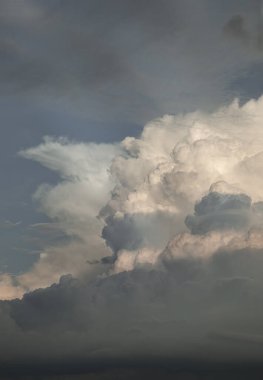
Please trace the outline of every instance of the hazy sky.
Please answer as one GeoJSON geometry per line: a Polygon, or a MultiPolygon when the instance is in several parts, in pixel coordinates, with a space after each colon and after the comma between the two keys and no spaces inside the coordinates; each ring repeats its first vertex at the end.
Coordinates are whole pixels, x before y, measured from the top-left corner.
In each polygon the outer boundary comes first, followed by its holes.
{"type": "Polygon", "coordinates": [[[0,371],[4,379],[82,379],[149,378],[186,379],[261,378],[263,331],[262,317],[263,263],[263,128],[263,3],[259,0],[0,0],[0,108],[2,116],[0,210],[0,371]]]}

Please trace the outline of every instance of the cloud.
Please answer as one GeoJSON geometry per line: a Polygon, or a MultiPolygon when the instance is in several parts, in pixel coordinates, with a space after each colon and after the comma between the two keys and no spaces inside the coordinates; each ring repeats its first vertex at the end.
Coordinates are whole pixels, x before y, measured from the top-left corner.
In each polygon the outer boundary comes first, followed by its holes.
{"type": "MultiPolygon", "coordinates": [[[[110,254],[100,236],[103,225],[97,218],[100,210],[109,197],[113,184],[109,176],[108,167],[112,158],[118,151],[118,147],[113,145],[98,144],[71,143],[65,139],[55,139],[47,138],[37,147],[20,152],[20,155],[28,159],[33,159],[52,170],[57,172],[61,180],[55,187],[44,184],[39,187],[34,197],[41,211],[47,215],[54,223],[48,225],[53,231],[54,239],[59,239],[54,241],[49,231],[47,240],[42,234],[39,243],[40,252],[39,259],[28,272],[17,276],[15,281],[10,277],[6,286],[6,274],[3,280],[4,286],[0,286],[1,298],[9,298],[13,293],[12,288],[17,286],[18,293],[47,286],[59,280],[61,275],[71,273],[77,276],[84,272],[97,272],[99,266],[93,267],[87,263],[110,254]]],[[[30,239],[36,244],[37,237],[33,235],[32,226],[30,239]]],[[[40,225],[37,230],[40,231],[40,225]]],[[[43,224],[41,230],[43,231],[43,224]]]]}
{"type": "MultiPolygon", "coordinates": [[[[174,236],[187,231],[186,226],[195,234],[205,234],[210,231],[219,231],[218,244],[224,239],[224,232],[231,235],[245,232],[262,224],[262,218],[259,211],[263,195],[261,191],[262,145],[262,135],[260,123],[260,116],[262,112],[262,98],[248,102],[240,107],[237,101],[211,114],[196,112],[184,115],[168,116],[152,121],[146,125],[140,138],[126,138],[122,143],[122,152],[114,158],[111,167],[111,173],[116,182],[116,186],[108,203],[100,212],[106,223],[102,235],[115,254],[119,251],[139,251],[144,248],[161,251],[174,236]],[[195,214],[191,215],[194,207],[195,214]]],[[[211,241],[211,254],[213,251],[213,237],[211,241]]],[[[199,240],[190,234],[190,239],[199,240]]],[[[203,245],[208,245],[209,236],[203,245]]],[[[121,253],[115,257],[123,257],[121,253]]],[[[194,243],[190,246],[193,250],[194,243]]]]}
{"type": "Polygon", "coordinates": [[[261,340],[253,338],[263,334],[261,324],[263,313],[260,300],[263,288],[262,276],[263,244],[262,236],[263,208],[262,178],[263,137],[261,124],[263,108],[263,97],[240,106],[237,101],[212,113],[198,112],[178,115],[168,115],[148,123],[139,138],[127,138],[119,145],[72,143],[67,140],[46,138],[43,143],[20,153],[23,157],[37,161],[60,174],[59,182],[53,186],[42,185],[34,195],[41,209],[51,220],[57,233],[57,228],[71,239],[45,248],[31,271],[12,278],[7,274],[2,274],[2,298],[11,299],[25,293],[21,299],[0,302],[1,324],[4,333],[0,346],[4,353],[1,365],[23,361],[25,368],[33,357],[39,372],[49,360],[56,365],[67,358],[66,369],[82,366],[84,372],[104,363],[127,365],[131,357],[133,363],[152,363],[155,357],[158,365],[171,358],[174,368],[186,363],[202,363],[213,368],[218,360],[224,365],[251,365],[262,360],[261,340]],[[15,350],[12,344],[14,335],[17,343],[15,350]]]}
{"type": "MultiPolygon", "coordinates": [[[[46,137],[40,145],[21,151],[19,156],[39,163],[57,174],[57,184],[41,184],[33,196],[39,211],[47,216],[49,222],[30,226],[27,233],[39,257],[29,270],[15,276],[7,272],[0,274],[0,352],[0,374],[17,376],[41,374],[45,377],[68,376],[87,372],[89,377],[139,377],[130,369],[145,367],[145,377],[163,378],[163,373],[172,378],[226,378],[222,371],[236,366],[243,377],[248,375],[248,368],[257,362],[262,373],[262,273],[263,243],[262,239],[263,203],[263,136],[262,131],[263,97],[240,105],[238,100],[214,110],[216,104],[224,104],[235,92],[242,92],[242,78],[250,78],[255,69],[260,73],[262,29],[258,1],[225,2],[195,1],[160,1],[114,0],[110,2],[80,0],[77,6],[69,1],[3,0],[0,5],[1,39],[0,81],[4,92],[37,98],[51,97],[83,104],[90,119],[142,121],[166,112],[176,112],[147,122],[139,137],[127,137],[119,144],[99,144],[70,141],[66,138],[46,137]]],[[[2,226],[7,230],[14,226],[8,221],[2,226]]]]}
{"type": "MultiPolygon", "coordinates": [[[[56,227],[67,239],[43,247],[38,261],[29,272],[19,275],[15,281],[25,291],[49,285],[59,280],[59,276],[70,273],[77,277],[89,273],[117,272],[158,262],[157,257],[169,246],[179,247],[174,256],[183,256],[196,249],[202,256],[208,256],[221,247],[225,248],[237,235],[240,241],[245,241],[248,231],[254,231],[262,225],[261,204],[263,200],[261,173],[263,165],[261,120],[263,109],[263,97],[240,106],[237,101],[212,113],[196,112],[174,116],[166,115],[147,124],[139,138],[126,137],[120,145],[73,143],[64,138],[57,139],[47,138],[39,146],[20,152],[20,156],[37,161],[48,168],[58,173],[61,179],[55,186],[41,185],[34,196],[41,210],[56,223],[56,227]]],[[[261,248],[256,232],[249,235],[255,238],[255,247],[261,248]]],[[[244,248],[254,244],[243,244],[244,248]]],[[[9,284],[14,284],[10,277],[9,284]]]]}
{"type": "Polygon", "coordinates": [[[83,91],[97,91],[96,86],[103,87],[106,92],[108,84],[116,81],[122,82],[128,79],[135,84],[130,88],[140,90],[139,78],[134,69],[125,58],[127,38],[126,32],[127,24],[131,27],[138,27],[138,33],[135,33],[135,42],[139,48],[136,34],[140,34],[144,43],[174,32],[175,24],[175,15],[173,2],[167,1],[161,5],[155,0],[150,7],[145,1],[138,2],[125,1],[127,2],[114,1],[109,4],[99,4],[95,1],[79,1],[77,8],[67,1],[62,3],[60,1],[48,2],[29,0],[10,2],[5,1],[1,2],[2,42],[2,50],[3,56],[1,81],[7,90],[18,91],[26,91],[39,90],[43,93],[60,94],[66,94],[69,89],[76,94],[83,91]],[[123,31],[124,41],[116,36],[116,31],[111,25],[115,25],[123,31]],[[96,18],[100,22],[93,22],[96,18]]]}
{"type": "Polygon", "coordinates": [[[204,196],[200,202],[196,203],[195,208],[195,215],[187,215],[185,222],[187,226],[191,231],[193,233],[200,233],[201,234],[212,230],[221,229],[238,229],[248,227],[250,220],[250,214],[251,200],[246,194],[222,194],[215,192],[210,192],[208,195],[204,196]]]}
{"type": "Polygon", "coordinates": [[[1,364],[2,369],[6,357],[12,365],[22,359],[24,364],[21,368],[24,372],[33,357],[35,371],[45,373],[45,363],[63,363],[63,372],[79,367],[88,372],[95,366],[112,367],[116,364],[126,366],[129,362],[134,368],[139,363],[159,367],[166,363],[172,369],[181,368],[187,363],[192,363],[193,372],[197,372],[198,366],[193,363],[203,363],[204,368],[219,369],[215,363],[219,360],[225,370],[228,365],[240,367],[241,360],[245,367],[262,360],[262,352],[259,348],[261,341],[252,338],[262,334],[261,322],[263,310],[259,301],[262,291],[262,250],[237,250],[230,253],[227,249],[207,258],[176,257],[161,270],[137,269],[124,272],[87,282],[69,277],[62,277],[59,284],[27,294],[23,299],[1,304],[1,323],[3,333],[0,345],[4,353],[1,364]],[[16,335],[16,346],[15,350],[11,339],[16,335]]]}
{"type": "Polygon", "coordinates": [[[0,80],[4,93],[28,97],[33,101],[42,103],[48,97],[54,101],[58,99],[85,112],[90,119],[98,121],[126,121],[140,123],[164,113],[193,110],[199,108],[210,110],[243,91],[236,83],[246,73],[254,73],[253,65],[259,64],[260,58],[254,48],[244,50],[244,46],[236,46],[236,38],[229,44],[229,33],[244,37],[244,29],[248,25],[248,35],[253,34],[253,42],[257,34],[253,25],[258,25],[259,6],[257,1],[217,4],[211,8],[209,0],[201,0],[198,4],[191,0],[183,1],[167,0],[161,3],[153,0],[150,7],[147,1],[113,0],[109,3],[94,1],[78,1],[77,7],[69,1],[42,1],[26,0],[9,2],[5,0],[1,2],[1,34],[0,49],[2,54],[0,80]],[[224,37],[224,26],[231,31],[224,37]]]}

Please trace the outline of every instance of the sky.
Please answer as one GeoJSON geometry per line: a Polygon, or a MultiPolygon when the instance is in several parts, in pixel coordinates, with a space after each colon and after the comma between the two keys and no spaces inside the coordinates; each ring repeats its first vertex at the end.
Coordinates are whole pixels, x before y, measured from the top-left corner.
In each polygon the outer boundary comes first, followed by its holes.
{"type": "Polygon", "coordinates": [[[0,110],[1,114],[0,165],[2,176],[0,192],[0,377],[5,380],[106,379],[262,379],[263,309],[262,303],[263,279],[263,128],[263,2],[259,0],[0,0],[0,110]]]}

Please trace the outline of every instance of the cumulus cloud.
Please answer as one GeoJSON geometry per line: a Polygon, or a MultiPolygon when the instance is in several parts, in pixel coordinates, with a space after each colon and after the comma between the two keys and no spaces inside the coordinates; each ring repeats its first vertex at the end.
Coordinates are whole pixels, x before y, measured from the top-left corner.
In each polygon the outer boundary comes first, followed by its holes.
{"type": "Polygon", "coordinates": [[[34,195],[42,210],[72,239],[63,245],[52,245],[43,252],[31,271],[10,280],[7,274],[2,275],[2,288],[6,298],[14,298],[27,291],[22,298],[0,303],[2,325],[7,326],[2,345],[8,344],[6,356],[14,362],[23,358],[27,363],[33,352],[39,366],[46,359],[60,360],[69,356],[69,366],[76,364],[78,359],[88,367],[106,360],[127,363],[128,358],[172,358],[179,366],[183,358],[213,363],[219,358],[224,363],[240,363],[241,359],[247,364],[262,360],[262,352],[258,349],[263,331],[261,325],[263,310],[261,306],[263,245],[262,235],[263,209],[262,174],[263,160],[263,135],[261,123],[263,112],[263,97],[240,106],[237,101],[212,113],[197,112],[159,118],[147,124],[139,138],[127,137],[120,145],[101,145],[72,143],[63,139],[46,139],[43,144],[22,152],[22,156],[35,160],[60,174],[61,179],[55,187],[41,186],[34,195]],[[12,352],[10,341],[14,334],[19,337],[19,346],[12,352]],[[37,335],[40,348],[36,348],[32,341],[37,335]]]}
{"type": "MultiPolygon", "coordinates": [[[[221,369],[240,367],[241,378],[252,378],[247,369],[256,364],[262,369],[263,223],[263,135],[262,131],[263,97],[240,105],[238,100],[215,111],[215,105],[222,104],[246,86],[245,98],[261,91],[259,84],[262,56],[262,1],[219,2],[184,0],[147,1],[143,0],[79,1],[77,6],[72,1],[2,0],[0,4],[1,38],[0,82],[5,93],[18,96],[33,97],[36,103],[60,97],[59,104],[83,105],[90,120],[140,122],[168,112],[177,112],[153,120],[146,124],[139,138],[129,137],[117,144],[97,144],[70,141],[66,138],[46,137],[40,145],[22,150],[18,156],[36,162],[57,174],[57,183],[40,185],[33,197],[38,209],[49,218],[48,223],[31,225],[29,234],[37,253],[35,262],[28,271],[14,275],[0,272],[0,374],[13,377],[43,373],[42,379],[63,372],[65,379],[76,371],[87,372],[89,378],[108,378],[107,374],[95,372],[110,366],[109,377],[139,378],[128,370],[146,364],[145,377],[164,378],[160,366],[168,378],[227,378],[221,369]]],[[[7,231],[16,226],[7,220],[2,227],[7,231]]]]}
{"type": "MultiPolygon", "coordinates": [[[[113,159],[110,172],[117,183],[111,199],[100,213],[106,224],[102,233],[107,243],[118,257],[117,262],[123,256],[117,252],[147,248],[163,250],[176,234],[185,233],[188,227],[192,234],[203,234],[219,230],[220,239],[228,234],[243,233],[262,224],[262,217],[259,211],[263,196],[261,178],[262,162],[262,140],[261,121],[263,98],[252,100],[240,107],[236,100],[229,107],[224,107],[211,114],[196,112],[184,115],[168,116],[152,121],[146,125],[139,139],[127,137],[122,143],[122,153],[113,159]]],[[[187,233],[191,239],[199,240],[187,233]]]]}
{"type": "Polygon", "coordinates": [[[245,194],[222,194],[215,192],[210,192],[208,195],[204,196],[200,202],[196,203],[195,208],[195,215],[187,215],[185,222],[187,226],[191,231],[193,233],[204,233],[211,230],[222,229],[240,229],[248,226],[250,219],[249,221],[251,203],[251,199],[245,194]]]}
{"type": "Polygon", "coordinates": [[[16,279],[25,291],[48,285],[58,280],[61,275],[69,273],[79,276],[89,268],[91,272],[107,271],[112,262],[116,272],[138,265],[157,262],[157,256],[171,244],[179,245],[181,252],[191,251],[194,245],[202,247],[203,256],[213,253],[213,244],[219,249],[229,243],[236,233],[238,237],[262,225],[261,204],[263,200],[261,171],[263,166],[262,153],[263,136],[261,125],[263,97],[240,106],[237,101],[212,113],[196,112],[174,116],[166,115],[147,124],[139,138],[126,137],[120,145],[72,143],[65,139],[46,138],[39,146],[20,152],[20,156],[37,161],[59,174],[61,181],[55,186],[41,185],[34,195],[41,211],[56,222],[58,227],[71,241],[48,247],[41,253],[40,258],[32,270],[16,279]]]}

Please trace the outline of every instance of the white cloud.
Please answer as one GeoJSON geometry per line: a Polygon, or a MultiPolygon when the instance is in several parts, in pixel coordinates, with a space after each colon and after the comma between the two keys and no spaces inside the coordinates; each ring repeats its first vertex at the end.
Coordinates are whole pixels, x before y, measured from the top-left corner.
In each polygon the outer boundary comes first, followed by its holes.
{"type": "Polygon", "coordinates": [[[157,256],[163,252],[167,246],[176,246],[176,256],[191,255],[190,251],[195,249],[195,255],[204,257],[211,255],[218,249],[226,247],[235,235],[239,237],[255,227],[262,228],[262,215],[260,203],[263,199],[263,182],[261,174],[263,166],[263,133],[261,122],[263,115],[263,97],[240,106],[237,101],[210,114],[199,111],[183,115],[165,116],[147,124],[138,139],[127,137],[120,145],[73,143],[64,138],[56,139],[48,138],[39,146],[20,152],[23,157],[37,161],[59,174],[61,181],[55,186],[41,185],[34,196],[43,212],[57,223],[60,229],[73,239],[70,243],[45,249],[37,262],[29,272],[17,277],[18,285],[28,290],[41,286],[46,286],[59,279],[62,274],[70,273],[80,277],[83,273],[103,271],[103,266],[85,265],[87,261],[96,261],[111,254],[100,235],[113,250],[116,262],[113,271],[130,270],[134,267],[157,262],[157,256]],[[186,217],[194,212],[194,205],[204,196],[198,207],[205,207],[206,213],[195,210],[195,216],[186,217]],[[186,224],[196,236],[188,233],[184,222],[187,217],[186,224]],[[215,192],[220,193],[220,202],[213,196],[215,192]],[[206,202],[211,203],[207,210],[206,202]]]}
{"type": "MultiPolygon", "coordinates": [[[[262,224],[262,217],[257,216],[250,208],[250,198],[254,202],[261,202],[263,198],[263,185],[261,173],[263,166],[263,132],[261,122],[263,114],[263,97],[257,100],[251,100],[243,106],[239,105],[237,100],[211,114],[197,111],[189,114],[163,117],[147,124],[144,129],[140,138],[126,138],[122,143],[124,152],[115,158],[112,164],[111,172],[117,183],[113,196],[102,213],[107,224],[102,234],[114,250],[129,250],[138,254],[137,249],[157,249],[161,252],[173,237],[185,231],[184,221],[188,214],[193,212],[195,203],[210,192],[211,204],[215,201],[212,195],[216,192],[222,194],[219,204],[214,203],[215,210],[210,210],[204,215],[197,215],[188,219],[187,224],[195,233],[209,230],[225,228],[225,233],[221,232],[213,251],[211,236],[205,236],[200,244],[211,246],[208,250],[211,254],[220,247],[220,242],[228,233],[233,234],[233,228],[248,231],[251,227],[262,224]]],[[[192,249],[200,237],[186,234],[193,243],[189,248],[192,249]]],[[[203,246],[205,256],[207,249],[203,246]]],[[[116,263],[119,265],[120,255],[116,263]]],[[[179,236],[179,242],[183,238],[179,236]]]]}
{"type": "Polygon", "coordinates": [[[123,145],[127,154],[125,159],[121,156],[115,159],[112,167],[112,171],[122,185],[129,190],[128,199],[119,206],[122,212],[153,212],[160,209],[173,211],[180,210],[180,197],[193,204],[197,200],[212,186],[218,182],[223,181],[229,186],[233,185],[256,200],[262,200],[263,195],[260,184],[261,179],[260,172],[263,162],[261,158],[263,136],[261,124],[261,119],[263,115],[263,97],[256,101],[252,100],[241,107],[236,100],[229,107],[224,107],[211,114],[196,112],[184,115],[172,116],[166,116],[147,124],[143,131],[142,135],[139,139],[129,138],[124,140],[123,145]],[[257,180],[258,186],[252,186],[249,177],[257,180]],[[131,177],[133,184],[126,179],[131,177]]]}
{"type": "Polygon", "coordinates": [[[34,196],[42,212],[54,221],[63,233],[71,238],[71,242],[49,247],[49,246],[41,253],[39,259],[28,272],[16,277],[15,282],[6,274],[0,277],[2,280],[0,284],[0,298],[16,297],[26,291],[48,286],[58,281],[61,276],[68,273],[78,276],[99,271],[97,267],[92,266],[87,263],[111,254],[100,237],[103,224],[97,217],[102,206],[106,203],[110,196],[110,192],[113,187],[113,183],[109,175],[109,168],[111,160],[118,150],[117,145],[73,143],[64,138],[54,139],[46,137],[42,145],[20,152],[21,156],[36,161],[58,173],[60,180],[58,184],[54,186],[45,184],[40,186],[34,196]]]}

